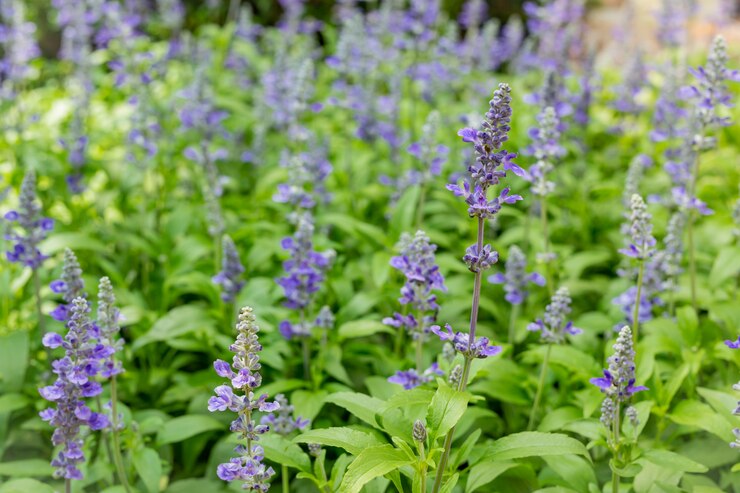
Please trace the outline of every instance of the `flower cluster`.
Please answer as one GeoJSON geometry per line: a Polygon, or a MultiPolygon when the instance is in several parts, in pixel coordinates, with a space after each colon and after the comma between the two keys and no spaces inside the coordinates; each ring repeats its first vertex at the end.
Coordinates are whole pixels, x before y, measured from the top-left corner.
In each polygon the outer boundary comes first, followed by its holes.
{"type": "Polygon", "coordinates": [[[613,412],[619,404],[627,403],[633,394],[648,389],[647,387],[635,385],[635,352],[633,346],[632,330],[628,326],[624,326],[620,331],[616,342],[613,347],[615,353],[608,359],[609,367],[603,371],[603,377],[593,378],[589,381],[607,395],[605,399],[612,401],[609,405],[602,406],[602,412],[612,409],[612,416],[602,416],[602,422],[611,423],[614,419],[613,412]]]}
{"type": "Polygon", "coordinates": [[[625,71],[622,84],[618,85],[615,89],[615,98],[612,104],[613,108],[617,111],[624,114],[637,114],[642,112],[645,107],[639,102],[638,98],[640,93],[647,83],[647,71],[642,54],[639,52],[634,54],[629,64],[625,65],[625,71]]]}
{"type": "Polygon", "coordinates": [[[512,245],[509,250],[509,254],[505,266],[505,273],[496,273],[488,278],[489,282],[496,284],[504,284],[505,300],[514,305],[518,305],[523,303],[526,299],[528,295],[527,285],[530,283],[540,286],[544,286],[546,281],[543,276],[535,272],[527,274],[526,269],[527,262],[526,257],[519,247],[512,245]]]}
{"type": "Polygon", "coordinates": [[[107,277],[102,277],[99,282],[98,292],[97,324],[100,343],[104,345],[108,350],[108,356],[101,361],[101,369],[100,374],[105,378],[115,377],[117,375],[123,373],[124,370],[120,361],[116,360],[115,355],[123,349],[124,341],[119,337],[120,331],[120,327],[119,323],[121,316],[119,309],[115,305],[116,299],[110,279],[107,277]]]}
{"type": "Polygon", "coordinates": [[[454,332],[450,325],[446,324],[443,330],[439,325],[431,326],[430,331],[439,337],[441,341],[450,341],[457,352],[469,359],[477,358],[482,359],[499,354],[503,349],[499,346],[489,345],[489,340],[486,336],[477,338],[471,342],[469,333],[458,332],[454,332]]]}
{"type": "Polygon", "coordinates": [[[282,394],[275,395],[275,403],[280,407],[275,411],[261,418],[261,424],[269,426],[272,431],[284,436],[290,435],[294,430],[301,430],[310,424],[310,420],[301,418],[300,416],[293,418],[294,411],[294,407],[288,403],[287,398],[282,394]]]}
{"type": "Polygon", "coordinates": [[[530,168],[524,178],[533,183],[532,191],[535,195],[544,196],[551,194],[555,188],[555,184],[548,180],[548,175],[554,168],[557,159],[565,155],[566,151],[559,143],[560,133],[559,128],[559,120],[553,107],[547,106],[538,117],[539,127],[530,129],[530,136],[534,141],[529,150],[537,161],[530,168]]]}
{"type": "Polygon", "coordinates": [[[62,346],[65,350],[65,356],[53,362],[52,366],[57,379],[53,385],[41,388],[39,392],[43,398],[56,404],[56,408],[48,408],[40,413],[41,418],[55,427],[52,439],[53,444],[62,448],[51,464],[56,468],[55,476],[70,479],[82,479],[82,474],[78,467],[85,459],[82,449],[83,442],[80,436],[80,427],[87,426],[94,431],[108,427],[109,423],[107,416],[92,411],[85,403],[84,398],[98,396],[102,391],[102,385],[92,379],[101,372],[101,365],[113,352],[112,348],[95,340],[99,335],[99,328],[92,323],[88,315],[89,309],[88,302],[83,298],[75,298],[72,303],[67,335],[63,338],[57,333],[47,333],[43,339],[44,346],[52,349],[62,346]]]}
{"type": "Polygon", "coordinates": [[[275,202],[288,204],[299,210],[303,209],[308,210],[315,208],[318,203],[328,203],[331,197],[326,188],[326,181],[332,170],[332,166],[327,157],[327,150],[325,145],[317,142],[313,142],[308,146],[310,150],[301,153],[291,154],[285,150],[281,157],[281,165],[288,170],[288,181],[278,185],[278,192],[272,197],[275,202]]]}
{"type": "Polygon", "coordinates": [[[527,330],[540,332],[540,336],[541,340],[547,343],[553,343],[558,344],[564,342],[566,335],[577,335],[583,332],[582,330],[574,326],[572,321],[566,321],[566,318],[571,311],[571,299],[569,291],[566,287],[560,287],[553,296],[550,303],[546,307],[543,319],[539,319],[529,325],[527,330]]]}
{"type": "MultiPolygon", "coordinates": [[[[299,220],[296,233],[291,237],[283,238],[282,247],[289,252],[290,258],[282,263],[286,275],[277,279],[277,284],[281,286],[287,299],[284,305],[289,308],[296,310],[303,311],[311,304],[313,296],[320,288],[321,284],[324,280],[326,271],[330,265],[333,255],[332,251],[320,253],[313,250],[313,234],[314,228],[309,214],[303,214],[299,220]]],[[[280,325],[280,331],[288,339],[297,336],[304,336],[310,334],[310,327],[304,327],[304,321],[299,324],[292,324],[284,320],[280,325]]]]}
{"type": "Polygon", "coordinates": [[[444,373],[435,362],[421,374],[415,369],[411,369],[404,371],[398,371],[392,376],[388,378],[388,382],[402,385],[405,390],[409,390],[434,380],[435,376],[443,375],[444,373]]]}
{"type": "Polygon", "coordinates": [[[245,270],[239,258],[239,254],[233,241],[228,235],[224,235],[222,242],[223,251],[222,256],[222,270],[211,279],[215,284],[220,285],[222,289],[221,297],[224,302],[229,303],[233,303],[241,290],[246,283],[241,278],[245,270]]]}
{"type": "Polygon", "coordinates": [[[630,232],[631,240],[627,248],[618,251],[627,256],[638,260],[643,261],[649,258],[654,254],[656,241],[652,234],[652,225],[651,221],[652,217],[647,211],[646,205],[641,196],[637,194],[633,194],[630,202],[631,218],[630,232]]]}
{"type": "Polygon", "coordinates": [[[231,459],[228,463],[219,464],[217,474],[220,479],[229,482],[237,480],[242,481],[242,489],[266,492],[269,488],[269,481],[275,471],[262,463],[264,451],[257,443],[260,435],[269,431],[269,426],[255,423],[253,411],[272,412],[278,410],[280,406],[277,402],[267,402],[267,393],[257,397],[255,393],[263,380],[260,374],[259,352],[263,349],[258,339],[258,327],[251,307],[245,307],[241,309],[236,327],[238,333],[235,343],[230,346],[230,351],[234,353],[232,364],[221,360],[214,361],[214,369],[219,376],[230,380],[230,385],[221,385],[215,388],[216,395],[209,399],[208,408],[210,412],[230,410],[238,415],[231,425],[231,431],[238,433],[241,439],[246,441],[246,445],[238,445],[235,450],[239,456],[231,459]]]}
{"type": "Polygon", "coordinates": [[[60,321],[65,321],[69,318],[71,305],[72,301],[79,297],[86,298],[84,291],[84,283],[82,279],[82,271],[77,258],[71,249],[67,248],[64,253],[63,265],[61,278],[52,282],[49,286],[54,293],[61,294],[65,303],[60,304],[50,314],[53,319],[60,321]]]}
{"type": "Polygon", "coordinates": [[[0,3],[0,50],[3,54],[0,64],[0,100],[13,101],[20,89],[21,84],[32,75],[31,62],[42,54],[36,42],[36,24],[25,20],[25,2],[18,0],[8,0],[0,3]]]}
{"type": "Polygon", "coordinates": [[[12,250],[6,252],[7,259],[11,262],[19,262],[33,269],[37,269],[47,257],[38,248],[40,243],[54,227],[54,220],[41,216],[41,207],[38,203],[36,192],[36,177],[34,171],[30,170],[25,174],[22,184],[19,199],[19,206],[17,210],[11,210],[4,215],[5,220],[11,223],[15,223],[15,226],[11,225],[5,235],[5,239],[14,243],[12,250]]]}

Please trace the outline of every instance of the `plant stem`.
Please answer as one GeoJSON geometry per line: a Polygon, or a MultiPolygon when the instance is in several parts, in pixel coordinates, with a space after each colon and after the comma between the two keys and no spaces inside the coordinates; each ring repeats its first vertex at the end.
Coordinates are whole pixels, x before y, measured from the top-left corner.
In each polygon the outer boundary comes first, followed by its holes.
{"type": "Polygon", "coordinates": [[[548,343],[543,361],[539,380],[534,402],[530,414],[527,430],[531,432],[536,416],[537,412],[542,396],[551,350],[552,344],[548,343]]]}
{"type": "MultiPolygon", "coordinates": [[[[615,399],[615,409],[613,427],[614,440],[613,447],[613,460],[615,463],[618,458],[619,452],[620,419],[620,405],[619,401],[615,399]]],[[[619,476],[614,469],[615,464],[612,464],[612,493],[619,493],[619,476]]]]}
{"type": "Polygon", "coordinates": [[[515,304],[517,305],[512,305],[510,316],[509,329],[508,341],[512,346],[515,344],[516,330],[516,321],[519,315],[521,309],[521,305],[515,304]]]}
{"type": "MultiPolygon", "coordinates": [[[[105,436],[101,441],[103,442],[105,447],[108,459],[110,463],[115,463],[115,461],[111,445],[105,436]]],[[[102,401],[100,395],[96,396],[96,400],[99,412],[103,414],[103,408],[102,401]]]]}
{"type": "Polygon", "coordinates": [[[420,459],[419,473],[420,475],[420,489],[421,493],[426,493],[427,489],[427,470],[426,457],[425,450],[423,442],[418,442],[418,447],[420,459]]]}
{"type": "MultiPolygon", "coordinates": [[[[468,349],[473,346],[477,324],[481,286],[482,272],[479,268],[475,275],[473,297],[471,311],[469,340],[468,341],[468,349]]],[[[454,426],[448,433],[445,439],[443,452],[441,456],[437,469],[432,493],[438,493],[441,487],[443,478],[449,457],[455,428],[454,426]]],[[[463,374],[458,386],[458,391],[466,391],[472,359],[466,356],[463,370],[463,374]]],[[[478,220],[477,243],[476,242],[478,252],[482,252],[485,223],[484,219],[479,217],[478,220]]]]}
{"type": "Polygon", "coordinates": [[[424,208],[426,197],[427,190],[424,181],[420,185],[420,195],[419,200],[417,204],[417,208],[415,225],[417,230],[421,228],[424,216],[424,208]]]}
{"type": "MultiPolygon", "coordinates": [[[[33,285],[36,303],[36,307],[38,322],[38,338],[35,343],[39,343],[46,333],[44,316],[42,310],[41,290],[40,279],[37,268],[32,270],[33,285]]],[[[49,348],[45,348],[47,355],[47,360],[51,360],[51,352],[49,348]]]]}
{"type": "Polygon", "coordinates": [[[111,399],[112,427],[111,434],[114,446],[113,447],[114,461],[121,484],[127,493],[131,493],[131,491],[126,474],[123,461],[121,454],[121,449],[118,425],[117,398],[117,380],[115,374],[111,378],[111,399]]]}
{"type": "Polygon", "coordinates": [[[549,230],[548,226],[547,209],[547,201],[543,195],[540,202],[540,217],[542,225],[542,231],[544,244],[545,268],[545,277],[549,295],[552,296],[554,287],[553,284],[553,280],[551,274],[550,257],[549,259],[550,251],[549,230]]]}
{"type": "Polygon", "coordinates": [[[67,478],[66,480],[65,478],[65,493],[71,493],[72,491],[71,483],[71,479],[67,478]]]}
{"type": "Polygon", "coordinates": [[[639,312],[641,301],[642,288],[644,273],[645,262],[641,259],[639,262],[636,297],[635,302],[633,316],[633,340],[636,345],[638,340],[639,320],[639,312]]]}
{"type": "Polygon", "coordinates": [[[689,264],[690,284],[690,288],[692,307],[697,311],[696,282],[696,270],[695,251],[693,229],[693,214],[691,210],[689,210],[687,224],[687,231],[689,264]]]}
{"type": "Polygon", "coordinates": [[[415,361],[417,370],[420,374],[422,370],[423,356],[422,348],[423,346],[423,342],[421,337],[418,337],[415,342],[415,361]]]}
{"type": "Polygon", "coordinates": [[[290,488],[290,482],[288,474],[288,467],[284,464],[283,463],[281,472],[282,484],[282,489],[283,493],[288,493],[290,488]]]}

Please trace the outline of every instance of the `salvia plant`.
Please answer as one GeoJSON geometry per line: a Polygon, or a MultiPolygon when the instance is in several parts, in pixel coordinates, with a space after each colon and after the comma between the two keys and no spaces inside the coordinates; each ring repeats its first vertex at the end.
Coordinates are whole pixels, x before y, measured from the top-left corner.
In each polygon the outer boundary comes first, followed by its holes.
{"type": "Polygon", "coordinates": [[[53,0],[41,3],[0,0],[0,222],[3,255],[0,282],[0,493],[173,493],[233,491],[319,493],[739,493],[740,385],[737,381],[740,268],[737,118],[731,1],[662,0],[651,6],[570,0],[533,0],[514,13],[505,2],[424,0],[332,1],[53,0]],[[493,87],[485,112],[475,109],[493,87]]]}

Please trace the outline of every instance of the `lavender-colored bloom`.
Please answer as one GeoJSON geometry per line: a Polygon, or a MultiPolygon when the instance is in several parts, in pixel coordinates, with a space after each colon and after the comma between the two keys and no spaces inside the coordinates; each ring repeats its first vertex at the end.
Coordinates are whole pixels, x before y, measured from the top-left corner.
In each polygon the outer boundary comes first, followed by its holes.
{"type": "Polygon", "coordinates": [[[728,348],[733,349],[740,349],[740,335],[737,340],[737,341],[727,340],[723,341],[728,348]]]}
{"type": "Polygon", "coordinates": [[[312,141],[308,146],[309,150],[294,155],[284,151],[281,157],[281,166],[288,170],[288,181],[278,185],[278,192],[272,197],[275,202],[289,204],[299,210],[303,209],[313,210],[319,203],[329,203],[331,196],[326,187],[326,182],[332,170],[332,166],[327,156],[327,145],[312,141]]]}
{"type": "Polygon", "coordinates": [[[476,28],[482,24],[488,13],[488,9],[485,1],[481,0],[467,0],[464,4],[458,19],[461,25],[468,29],[476,28]]]}
{"type": "Polygon", "coordinates": [[[102,277],[99,282],[98,294],[97,324],[100,343],[108,349],[109,355],[101,361],[101,366],[100,373],[102,377],[107,378],[123,373],[122,363],[115,358],[115,354],[123,350],[124,342],[120,337],[120,323],[121,315],[119,309],[115,306],[116,300],[110,279],[107,277],[102,277]]]}
{"type": "Polygon", "coordinates": [[[17,0],[5,0],[0,5],[0,50],[4,54],[0,64],[0,98],[12,102],[20,90],[22,84],[32,75],[31,62],[40,56],[40,51],[36,41],[36,24],[25,20],[25,13],[24,2],[17,0]]]}
{"type": "Polygon", "coordinates": [[[647,70],[644,63],[642,53],[638,52],[632,57],[631,62],[625,66],[625,71],[622,84],[614,88],[615,98],[612,102],[612,106],[616,111],[626,114],[639,114],[644,110],[644,106],[638,102],[638,96],[647,83],[647,70]]]}
{"type": "Polygon", "coordinates": [[[246,445],[239,445],[234,449],[240,456],[231,459],[228,463],[219,464],[217,474],[220,479],[229,482],[237,480],[242,481],[242,489],[266,492],[269,488],[269,481],[275,471],[262,463],[264,455],[262,447],[257,444],[260,435],[269,431],[269,426],[255,423],[253,411],[272,412],[278,410],[281,406],[276,402],[267,402],[267,393],[256,397],[256,392],[262,381],[260,371],[259,352],[263,349],[258,339],[258,327],[251,307],[243,307],[239,314],[239,320],[236,327],[238,333],[235,343],[228,348],[234,353],[232,365],[220,360],[213,362],[217,375],[230,379],[230,385],[220,385],[215,390],[216,395],[209,399],[208,408],[210,412],[230,410],[238,415],[232,423],[230,428],[232,432],[239,434],[240,439],[246,441],[246,445]]]}
{"type": "Polygon", "coordinates": [[[523,252],[516,245],[512,245],[509,250],[509,254],[505,266],[505,273],[498,273],[493,275],[488,278],[489,282],[496,284],[504,284],[504,289],[506,293],[505,299],[513,305],[520,305],[525,301],[528,295],[527,285],[531,283],[541,286],[545,285],[545,278],[541,275],[537,273],[526,273],[526,258],[523,252]]]}
{"type": "Polygon", "coordinates": [[[399,301],[402,305],[409,304],[416,311],[432,311],[438,309],[436,298],[432,291],[447,292],[444,283],[444,278],[439,271],[435,257],[436,245],[430,242],[429,237],[422,231],[418,231],[414,236],[404,233],[399,241],[398,248],[401,254],[391,259],[390,265],[403,273],[407,282],[401,290],[401,297],[399,301]]]}
{"type": "Polygon", "coordinates": [[[290,259],[285,261],[283,265],[286,275],[275,280],[283,289],[287,300],[284,305],[289,308],[300,310],[309,306],[314,293],[318,291],[325,277],[325,273],[330,264],[334,252],[321,253],[314,251],[312,239],[314,228],[310,215],[303,215],[299,221],[297,230],[295,234],[282,240],[282,247],[290,253],[290,259]]]}
{"type": "Polygon", "coordinates": [[[689,12],[686,11],[688,2],[667,0],[662,0],[661,4],[661,8],[656,14],[658,27],[657,32],[657,38],[664,47],[671,48],[679,47],[683,42],[685,35],[687,16],[689,12]]]}
{"type": "Polygon", "coordinates": [[[57,308],[53,310],[50,314],[55,320],[62,321],[67,321],[71,314],[70,310],[72,301],[79,297],[86,298],[86,293],[84,293],[84,283],[82,279],[82,270],[74,253],[68,247],[64,253],[63,265],[61,278],[52,282],[50,287],[54,293],[61,294],[65,303],[60,304],[57,308]]]}
{"type": "Polygon", "coordinates": [[[439,325],[435,325],[430,328],[431,332],[438,336],[443,341],[449,341],[457,352],[470,359],[477,358],[482,359],[499,354],[503,349],[499,346],[489,345],[489,339],[486,337],[478,337],[470,344],[470,337],[468,333],[458,332],[454,332],[449,324],[446,324],[443,330],[439,325]]]}
{"type": "Polygon", "coordinates": [[[540,332],[540,337],[543,342],[559,344],[565,341],[566,335],[577,335],[583,332],[574,326],[572,321],[568,321],[566,318],[571,311],[571,301],[569,290],[565,287],[560,287],[553,296],[550,304],[547,305],[543,319],[539,319],[529,325],[527,330],[540,332]]]}
{"type": "Polygon", "coordinates": [[[276,411],[262,417],[261,422],[262,425],[268,425],[272,431],[284,436],[290,435],[294,430],[301,430],[310,424],[310,420],[301,418],[300,416],[293,418],[294,407],[288,403],[287,398],[282,394],[275,395],[275,402],[280,406],[276,411]]]}
{"type": "Polygon", "coordinates": [[[592,50],[586,58],[580,78],[579,87],[580,91],[573,95],[573,104],[574,108],[573,117],[574,121],[579,125],[586,127],[590,121],[590,110],[592,103],[596,76],[595,69],[595,63],[596,53],[592,50]]]}
{"type": "Polygon", "coordinates": [[[232,303],[246,283],[241,278],[245,270],[239,258],[239,254],[233,241],[228,235],[224,235],[222,242],[223,249],[222,258],[222,270],[211,279],[215,284],[220,285],[222,289],[221,297],[224,302],[228,303],[232,303]]]}
{"type": "Polygon", "coordinates": [[[695,98],[695,117],[698,121],[699,129],[693,136],[694,145],[700,150],[713,147],[716,141],[706,136],[706,131],[717,127],[728,126],[731,122],[730,118],[720,116],[717,111],[721,106],[732,107],[732,96],[726,85],[727,81],[736,82],[740,81],[740,73],[735,70],[731,70],[726,67],[728,59],[726,51],[726,44],[722,36],[717,36],[713,41],[707,61],[706,67],[701,66],[696,69],[689,69],[696,79],[695,84],[685,89],[682,95],[695,98]]]}
{"type": "Polygon", "coordinates": [[[630,206],[631,212],[630,241],[627,248],[618,250],[623,254],[627,256],[638,260],[643,261],[649,258],[654,254],[656,241],[652,234],[652,216],[647,212],[647,208],[641,196],[637,194],[632,194],[630,206]]]}
{"type": "Polygon", "coordinates": [[[608,359],[609,367],[603,371],[603,377],[593,378],[589,381],[606,394],[606,398],[613,400],[614,404],[622,404],[628,402],[633,394],[649,388],[635,385],[635,352],[633,346],[632,332],[629,326],[624,326],[620,331],[614,347],[614,355],[608,359]]]}
{"type": "Polygon", "coordinates": [[[537,67],[557,71],[564,74],[567,72],[567,66],[569,57],[579,50],[580,31],[585,10],[583,0],[555,0],[541,5],[531,2],[525,2],[523,6],[524,11],[527,15],[527,24],[530,32],[536,41],[536,47],[526,63],[527,67],[537,67]]]}
{"type": "MultiPolygon", "coordinates": [[[[637,155],[630,161],[625,182],[625,186],[622,197],[622,204],[627,209],[631,207],[632,199],[633,195],[639,194],[639,187],[644,175],[646,169],[652,167],[654,161],[647,155],[642,153],[637,155]]],[[[630,228],[628,223],[626,230],[622,232],[625,233],[630,228]]],[[[629,218],[631,216],[627,213],[625,217],[629,218]]]]}
{"type": "MultiPolygon", "coordinates": [[[[689,113],[681,106],[682,100],[680,92],[680,85],[683,78],[683,70],[678,66],[667,63],[662,70],[663,74],[663,84],[656,102],[653,117],[653,123],[649,138],[654,142],[668,141],[685,136],[686,131],[684,121],[689,113]]],[[[675,148],[668,148],[665,155],[669,160],[677,152],[675,148]]]]}
{"type": "Polygon", "coordinates": [[[409,390],[434,380],[435,376],[443,375],[444,373],[435,362],[421,374],[415,369],[411,369],[404,371],[398,371],[386,380],[391,383],[402,385],[405,390],[409,390]]]}
{"type": "Polygon", "coordinates": [[[70,320],[67,325],[69,331],[63,340],[59,334],[49,333],[44,336],[43,342],[46,347],[53,349],[62,346],[65,350],[65,356],[51,363],[57,378],[54,384],[38,389],[41,396],[48,401],[56,403],[56,408],[48,408],[40,413],[41,418],[55,427],[51,442],[56,446],[61,446],[61,450],[50,464],[56,468],[55,477],[71,479],[82,479],[82,474],[77,466],[86,460],[82,451],[83,441],[80,435],[80,426],[87,426],[94,430],[103,429],[109,425],[107,417],[92,411],[84,402],[83,397],[93,397],[102,393],[102,386],[92,379],[100,372],[101,364],[111,353],[112,349],[96,342],[97,328],[90,320],[88,315],[89,309],[88,302],[83,298],[76,298],[72,303],[70,320]]]}
{"type": "Polygon", "coordinates": [[[557,160],[567,152],[560,144],[559,120],[553,107],[546,107],[538,117],[539,127],[530,129],[529,135],[534,141],[528,151],[538,160],[530,168],[524,178],[533,183],[532,191],[535,195],[546,196],[554,192],[555,184],[548,180],[549,173],[553,170],[557,160]]]}
{"type": "Polygon", "coordinates": [[[53,227],[54,220],[41,216],[41,207],[38,203],[36,192],[36,177],[33,171],[29,170],[24,177],[21,188],[19,199],[19,206],[17,210],[11,210],[4,215],[4,219],[8,222],[8,230],[5,235],[5,239],[13,242],[12,250],[5,252],[9,262],[19,262],[33,269],[37,269],[47,257],[39,251],[38,246],[53,227]]]}

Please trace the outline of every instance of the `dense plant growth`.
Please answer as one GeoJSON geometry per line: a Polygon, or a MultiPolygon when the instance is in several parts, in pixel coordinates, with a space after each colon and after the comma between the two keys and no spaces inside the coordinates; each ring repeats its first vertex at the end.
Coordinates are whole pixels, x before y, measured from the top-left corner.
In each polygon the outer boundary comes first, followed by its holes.
{"type": "Polygon", "coordinates": [[[740,171],[734,83],[740,81],[722,35],[689,44],[690,28],[708,14],[689,2],[664,1],[652,37],[636,27],[649,20],[626,16],[617,33],[621,54],[596,49],[583,0],[525,3],[525,18],[511,17],[501,26],[484,0],[466,1],[458,18],[449,18],[437,0],[336,2],[331,24],[310,18],[303,0],[280,0],[282,16],[275,27],[257,24],[249,7],[212,1],[187,10],[179,0],[53,0],[47,15],[61,33],[59,60],[41,59],[36,25],[20,0],[0,3],[0,102],[4,122],[0,136],[0,197],[5,257],[0,265],[0,493],[36,492],[175,493],[236,491],[472,493],[484,492],[599,493],[740,492],[740,370],[740,171]],[[196,14],[207,21],[195,29],[186,19],[196,14]]]}

